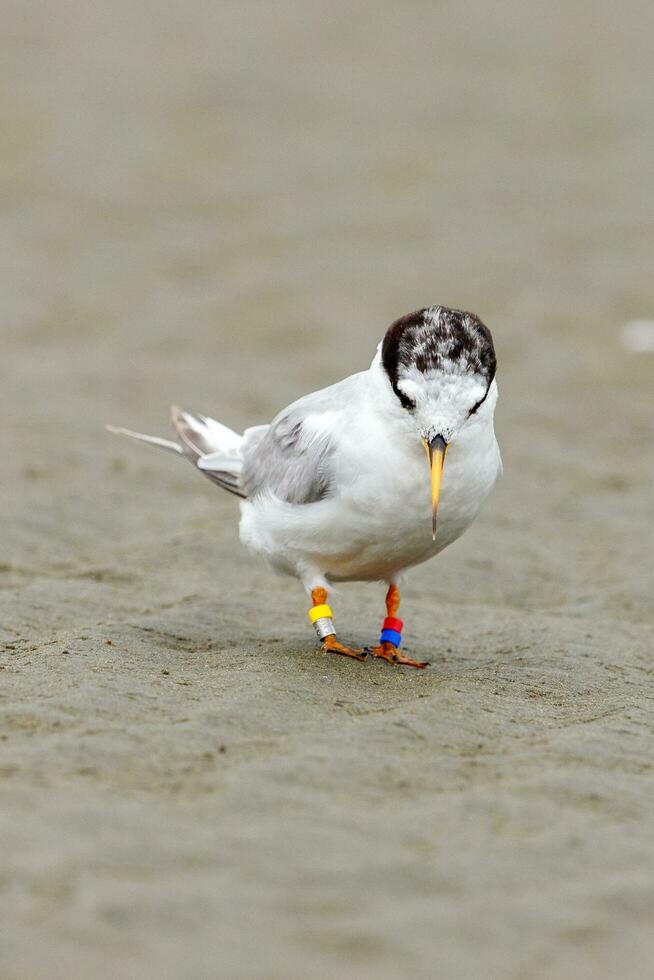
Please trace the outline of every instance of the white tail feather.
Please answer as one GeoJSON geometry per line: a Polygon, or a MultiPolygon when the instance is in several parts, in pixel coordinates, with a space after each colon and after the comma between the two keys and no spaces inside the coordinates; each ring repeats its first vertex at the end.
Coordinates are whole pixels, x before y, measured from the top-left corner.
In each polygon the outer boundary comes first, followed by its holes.
{"type": "Polygon", "coordinates": [[[162,438],[139,433],[125,428],[110,425],[106,425],[107,431],[116,434],[127,436],[136,440],[143,442],[180,454],[183,452],[178,443],[162,438]]]}
{"type": "Polygon", "coordinates": [[[243,463],[242,456],[231,455],[228,453],[217,452],[201,456],[197,463],[198,468],[204,471],[226,471],[234,473],[236,475],[242,473],[243,463]]]}
{"type": "Polygon", "coordinates": [[[228,455],[239,455],[241,450],[242,436],[213,419],[203,416],[195,416],[178,408],[174,405],[171,410],[171,421],[175,431],[187,448],[202,456],[218,452],[223,452],[228,455]]]}
{"type": "Polygon", "coordinates": [[[240,485],[243,462],[241,454],[242,436],[213,419],[202,416],[195,416],[174,406],[171,411],[171,420],[178,442],[136,432],[125,428],[107,425],[108,431],[122,435],[183,455],[214,483],[237,496],[246,497],[240,485]]]}

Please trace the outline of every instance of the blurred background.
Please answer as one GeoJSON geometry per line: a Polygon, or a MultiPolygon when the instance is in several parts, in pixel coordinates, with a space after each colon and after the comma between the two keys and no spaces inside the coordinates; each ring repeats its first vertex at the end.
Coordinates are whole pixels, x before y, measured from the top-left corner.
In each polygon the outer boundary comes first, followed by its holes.
{"type": "MultiPolygon", "coordinates": [[[[1,715],[7,868],[0,890],[12,927],[3,976],[461,976],[554,977],[645,976],[652,951],[651,713],[652,542],[653,239],[654,72],[651,3],[387,2],[7,2],[0,44],[0,326],[3,386],[0,595],[4,696],[1,715]],[[498,431],[506,473],[483,516],[459,544],[411,577],[403,608],[412,650],[435,664],[428,678],[327,660],[313,649],[298,584],[275,578],[239,550],[236,504],[179,462],[106,435],[106,421],[166,436],[170,403],[213,415],[236,429],[268,420],[295,397],[367,366],[389,322],[428,303],[473,309],[494,331],[499,363],[498,431]]],[[[348,585],[336,602],[350,639],[369,643],[382,613],[382,589],[348,585]]]]}

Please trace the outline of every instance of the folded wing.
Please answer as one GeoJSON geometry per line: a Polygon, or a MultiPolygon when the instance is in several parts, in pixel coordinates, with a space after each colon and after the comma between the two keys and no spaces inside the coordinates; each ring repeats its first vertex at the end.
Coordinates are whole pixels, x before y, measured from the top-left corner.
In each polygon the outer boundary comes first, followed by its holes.
{"type": "Polygon", "coordinates": [[[291,504],[307,504],[321,500],[331,492],[332,464],[338,436],[338,419],[341,407],[355,397],[357,388],[354,376],[327,388],[303,397],[281,412],[269,426],[260,426],[246,431],[243,436],[241,485],[248,500],[267,493],[291,504]]]}

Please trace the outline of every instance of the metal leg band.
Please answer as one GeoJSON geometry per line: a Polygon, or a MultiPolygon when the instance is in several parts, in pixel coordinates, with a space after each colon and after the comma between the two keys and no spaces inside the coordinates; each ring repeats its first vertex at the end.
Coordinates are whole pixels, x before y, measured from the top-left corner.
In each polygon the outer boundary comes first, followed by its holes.
{"type": "Polygon", "coordinates": [[[331,635],[335,635],[336,631],[333,624],[333,620],[327,617],[316,619],[313,624],[317,635],[320,641],[322,641],[331,635]]]}

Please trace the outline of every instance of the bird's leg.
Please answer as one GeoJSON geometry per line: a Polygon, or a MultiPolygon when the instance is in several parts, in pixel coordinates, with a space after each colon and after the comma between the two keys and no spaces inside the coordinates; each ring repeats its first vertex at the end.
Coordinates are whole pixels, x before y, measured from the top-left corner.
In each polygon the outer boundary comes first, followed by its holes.
{"type": "Polygon", "coordinates": [[[332,618],[331,608],[327,605],[328,591],[323,588],[316,588],[311,591],[312,607],[309,613],[309,617],[315,628],[318,636],[326,650],[362,661],[366,659],[366,653],[362,650],[353,649],[342,644],[337,640],[332,618]]]}
{"type": "Polygon", "coordinates": [[[403,621],[395,617],[400,605],[400,592],[396,584],[390,584],[386,597],[386,607],[387,615],[382,628],[379,645],[372,648],[371,652],[376,656],[386,660],[390,663],[409,666],[420,669],[427,667],[429,663],[415,660],[401,655],[398,651],[401,640],[403,621]]]}

